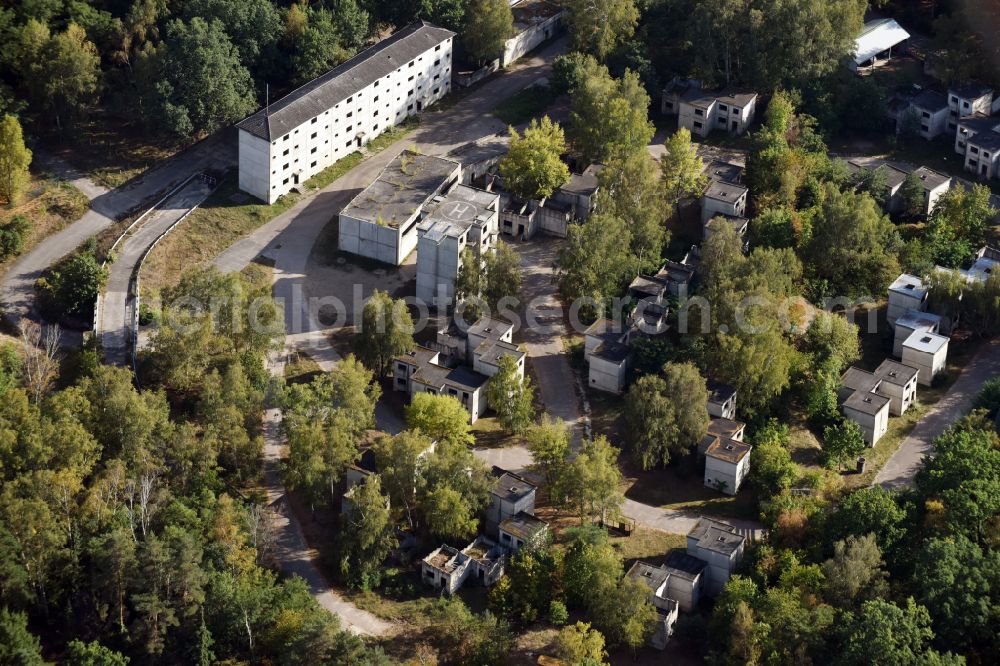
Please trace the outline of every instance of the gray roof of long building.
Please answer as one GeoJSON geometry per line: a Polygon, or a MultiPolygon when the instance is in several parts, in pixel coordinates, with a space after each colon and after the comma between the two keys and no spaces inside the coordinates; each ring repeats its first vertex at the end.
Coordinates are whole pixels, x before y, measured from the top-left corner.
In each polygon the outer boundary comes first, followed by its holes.
{"type": "Polygon", "coordinates": [[[939,92],[932,90],[924,90],[910,100],[913,105],[932,113],[943,110],[948,109],[948,101],[946,96],[939,92]]]}
{"type": "Polygon", "coordinates": [[[400,30],[243,120],[236,127],[268,141],[278,138],[358,92],[439,44],[455,36],[454,32],[423,21],[417,21],[400,30]]]}

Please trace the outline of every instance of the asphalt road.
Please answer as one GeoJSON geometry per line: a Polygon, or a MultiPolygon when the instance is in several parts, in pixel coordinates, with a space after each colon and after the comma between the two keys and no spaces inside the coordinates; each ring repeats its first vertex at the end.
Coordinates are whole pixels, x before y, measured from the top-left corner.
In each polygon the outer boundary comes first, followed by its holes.
{"type": "Polygon", "coordinates": [[[97,320],[97,333],[100,337],[106,362],[121,365],[127,361],[129,332],[133,318],[133,300],[130,295],[130,283],[136,268],[150,246],[177,221],[205,199],[211,191],[211,187],[200,179],[193,179],[169,197],[144,219],[116,249],[116,258],[110,266],[108,281],[101,299],[97,320]]]}
{"type": "MultiPolygon", "coordinates": [[[[34,298],[34,283],[43,272],[63,257],[72,252],[88,239],[142,206],[153,203],[157,195],[167,191],[192,173],[209,168],[226,168],[236,163],[235,137],[229,131],[221,133],[189,148],[151,169],[119,188],[101,193],[101,187],[91,184],[81,188],[88,196],[94,195],[87,213],[58,233],[46,239],[12,265],[0,283],[0,294],[5,314],[14,325],[32,309],[34,298]]],[[[67,166],[69,179],[74,181],[82,177],[67,166]]]]}
{"type": "Polygon", "coordinates": [[[901,489],[911,485],[914,477],[922,466],[924,457],[933,455],[933,440],[971,409],[973,401],[984,382],[1000,374],[1000,338],[987,343],[965,367],[958,378],[930,412],[922,418],[875,477],[874,483],[888,489],[901,489]]]}

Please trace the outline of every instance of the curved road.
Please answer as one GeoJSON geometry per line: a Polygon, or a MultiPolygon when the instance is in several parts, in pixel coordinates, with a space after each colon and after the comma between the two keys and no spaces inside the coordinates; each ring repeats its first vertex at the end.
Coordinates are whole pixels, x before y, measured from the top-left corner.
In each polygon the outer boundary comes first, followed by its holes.
{"type": "MultiPolygon", "coordinates": [[[[107,192],[84,178],[82,190],[91,199],[90,208],[77,220],[59,232],[45,239],[11,266],[0,283],[0,294],[5,314],[14,325],[32,310],[34,298],[34,284],[44,271],[92,237],[139,208],[193,173],[201,170],[228,168],[236,163],[236,152],[235,138],[231,131],[223,131],[154,167],[121,187],[107,192]]],[[[54,172],[74,182],[81,178],[78,172],[54,158],[43,159],[43,163],[57,165],[54,172]]]]}
{"type": "Polygon", "coordinates": [[[136,269],[151,245],[174,224],[207,197],[212,188],[199,178],[194,178],[160,204],[124,240],[116,250],[116,257],[110,267],[107,284],[99,305],[96,331],[101,340],[106,362],[122,366],[128,360],[129,334],[134,315],[134,300],[131,294],[131,282],[136,269]]]}
{"type": "Polygon", "coordinates": [[[1000,339],[994,339],[986,343],[965,367],[958,378],[934,407],[916,425],[908,437],[904,440],[875,477],[873,484],[877,484],[887,489],[902,489],[911,485],[914,477],[922,466],[924,457],[933,455],[933,441],[953,423],[971,410],[972,403],[984,382],[1000,374],[1000,339]]]}

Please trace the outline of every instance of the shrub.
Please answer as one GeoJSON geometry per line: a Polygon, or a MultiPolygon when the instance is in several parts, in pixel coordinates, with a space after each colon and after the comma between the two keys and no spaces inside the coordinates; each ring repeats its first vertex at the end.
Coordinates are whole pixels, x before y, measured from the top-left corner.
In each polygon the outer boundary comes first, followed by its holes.
{"type": "Polygon", "coordinates": [[[16,215],[8,222],[0,226],[0,262],[14,256],[19,255],[23,250],[26,235],[30,227],[28,220],[23,215],[16,215]]]}
{"type": "Polygon", "coordinates": [[[549,609],[549,620],[552,625],[559,627],[565,625],[569,618],[568,611],[564,602],[557,600],[552,600],[549,609]]]}

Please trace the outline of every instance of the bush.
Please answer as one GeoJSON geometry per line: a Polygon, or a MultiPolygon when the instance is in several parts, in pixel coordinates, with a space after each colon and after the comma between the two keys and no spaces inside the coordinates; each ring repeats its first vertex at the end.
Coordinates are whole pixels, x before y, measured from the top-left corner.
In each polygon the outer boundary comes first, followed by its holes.
{"type": "Polygon", "coordinates": [[[0,262],[14,256],[19,255],[23,250],[26,235],[30,227],[29,221],[23,215],[16,215],[8,222],[0,226],[0,262]]]}
{"type": "Polygon", "coordinates": [[[984,383],[974,402],[973,409],[985,409],[993,416],[1000,408],[1000,377],[996,377],[984,383]]]}
{"type": "Polygon", "coordinates": [[[139,312],[139,324],[142,326],[147,326],[156,322],[159,320],[159,313],[155,310],[145,303],[140,303],[139,312]]]}
{"type": "Polygon", "coordinates": [[[92,311],[96,298],[104,286],[107,279],[107,270],[99,264],[93,253],[85,250],[72,256],[58,264],[47,277],[40,278],[36,284],[36,289],[39,293],[39,301],[45,316],[50,319],[59,319],[63,317],[83,317],[92,311]]]}
{"type": "Polygon", "coordinates": [[[569,618],[568,611],[564,602],[557,600],[552,600],[550,604],[549,613],[549,620],[552,625],[559,627],[565,625],[569,618]]]}

